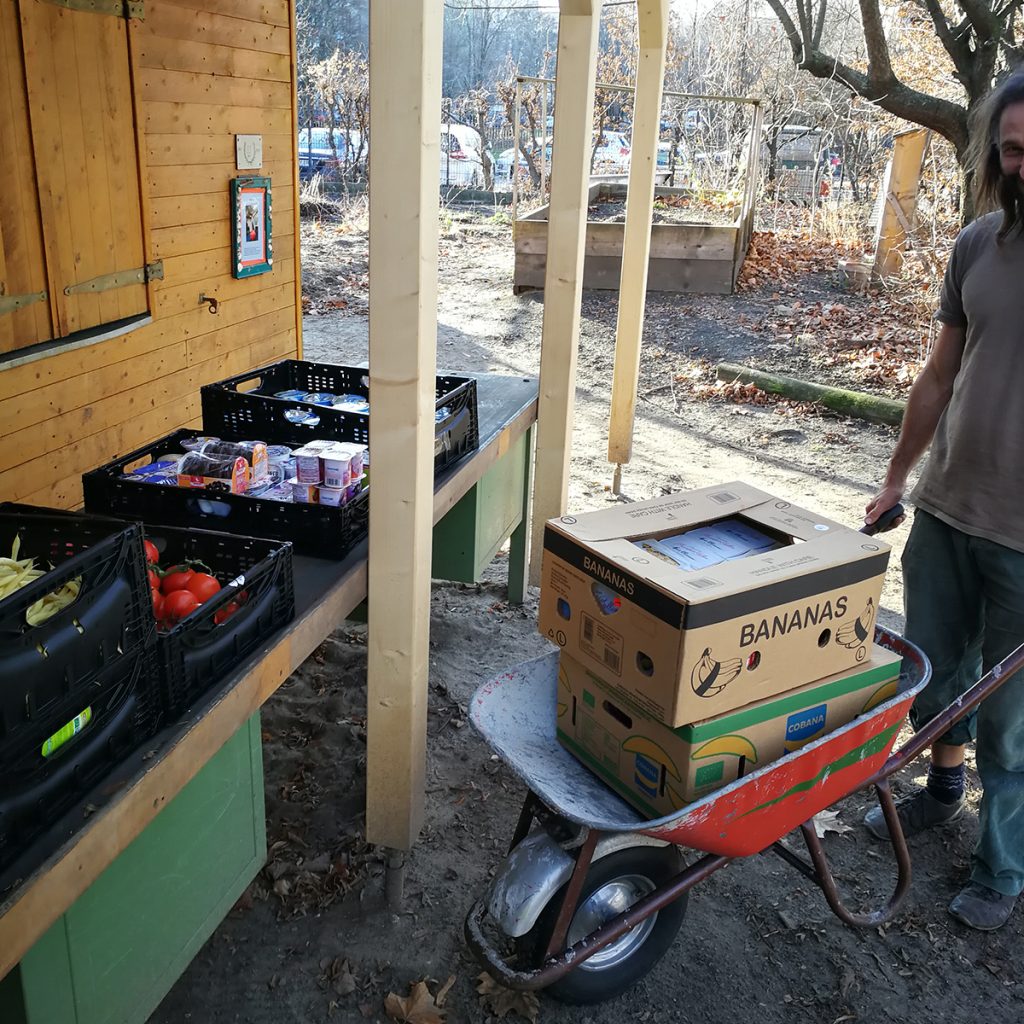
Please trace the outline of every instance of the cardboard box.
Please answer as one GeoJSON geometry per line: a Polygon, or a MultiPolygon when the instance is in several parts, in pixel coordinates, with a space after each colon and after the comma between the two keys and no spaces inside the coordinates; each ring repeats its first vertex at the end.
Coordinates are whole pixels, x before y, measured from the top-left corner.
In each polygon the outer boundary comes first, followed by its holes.
{"type": "Polygon", "coordinates": [[[672,727],[704,719],[855,666],[868,656],[889,550],[887,544],[739,482],[548,521],[545,527],[539,618],[539,631],[608,681],[620,698],[635,702],[649,715],[672,727]],[[717,564],[687,570],[665,554],[663,539],[726,520],[769,537],[776,546],[717,564]]]}
{"type": "Polygon", "coordinates": [[[651,817],[661,817],[808,743],[897,694],[900,657],[874,645],[869,659],[854,669],[701,722],[672,729],[644,715],[635,704],[620,701],[610,685],[564,652],[560,657],[557,706],[557,734],[561,743],[629,802],[651,817]]]}

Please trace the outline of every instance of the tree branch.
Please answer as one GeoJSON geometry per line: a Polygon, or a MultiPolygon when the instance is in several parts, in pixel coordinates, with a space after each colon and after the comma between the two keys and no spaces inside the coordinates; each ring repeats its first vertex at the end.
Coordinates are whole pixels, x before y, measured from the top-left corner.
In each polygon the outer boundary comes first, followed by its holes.
{"type": "Polygon", "coordinates": [[[790,44],[794,60],[797,65],[801,63],[803,56],[803,42],[799,32],[784,4],[784,0],[766,0],[779,20],[790,44]]]}
{"type": "Polygon", "coordinates": [[[848,66],[819,50],[809,52],[799,66],[819,78],[830,78],[896,116],[931,129],[948,139],[960,154],[966,148],[968,137],[966,108],[959,104],[912,89],[891,76],[883,88],[869,76],[848,66]]]}
{"type": "Polygon", "coordinates": [[[997,20],[997,16],[987,0],[957,0],[958,4],[970,21],[981,42],[989,40],[995,40],[999,38],[1002,23],[997,20]]]}
{"type": "Polygon", "coordinates": [[[827,8],[827,0],[818,0],[818,13],[813,35],[811,39],[811,48],[816,49],[820,46],[824,28],[825,16],[827,8]]]}
{"type": "Polygon", "coordinates": [[[954,31],[947,20],[938,0],[918,0],[919,4],[927,10],[937,35],[952,60],[957,71],[957,78],[966,86],[971,74],[972,53],[966,34],[967,25],[963,23],[954,31]]]}
{"type": "Polygon", "coordinates": [[[879,6],[879,0],[859,0],[860,11],[868,59],[868,78],[875,86],[887,88],[896,81],[892,68],[886,36],[879,6]]]}

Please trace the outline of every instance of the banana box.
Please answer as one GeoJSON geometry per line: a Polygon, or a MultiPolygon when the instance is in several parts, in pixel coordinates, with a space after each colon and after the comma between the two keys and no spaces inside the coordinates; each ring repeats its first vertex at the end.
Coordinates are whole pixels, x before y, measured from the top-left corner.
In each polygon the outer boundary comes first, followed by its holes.
{"type": "Polygon", "coordinates": [[[557,732],[560,743],[634,806],[652,818],[664,816],[837,728],[897,694],[900,666],[900,657],[873,644],[867,659],[854,669],[707,720],[672,729],[646,716],[636,705],[621,700],[607,682],[568,655],[560,655],[558,679],[557,732]]]}
{"type": "Polygon", "coordinates": [[[549,520],[545,527],[538,629],[568,654],[607,680],[618,698],[638,705],[645,713],[671,727],[702,720],[854,667],[868,658],[890,548],[884,542],[739,482],[549,520]]]}

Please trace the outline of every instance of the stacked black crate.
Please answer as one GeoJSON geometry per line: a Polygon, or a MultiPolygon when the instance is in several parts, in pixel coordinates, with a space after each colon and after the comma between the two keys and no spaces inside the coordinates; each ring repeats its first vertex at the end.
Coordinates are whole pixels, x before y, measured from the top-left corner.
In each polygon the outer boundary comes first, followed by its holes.
{"type": "Polygon", "coordinates": [[[158,730],[162,717],[156,656],[156,635],[140,527],[100,518],[21,506],[0,506],[0,558],[31,559],[44,574],[0,599],[0,868],[81,799],[85,793],[158,730]],[[40,600],[63,589],[70,601],[40,622],[40,600]]]}

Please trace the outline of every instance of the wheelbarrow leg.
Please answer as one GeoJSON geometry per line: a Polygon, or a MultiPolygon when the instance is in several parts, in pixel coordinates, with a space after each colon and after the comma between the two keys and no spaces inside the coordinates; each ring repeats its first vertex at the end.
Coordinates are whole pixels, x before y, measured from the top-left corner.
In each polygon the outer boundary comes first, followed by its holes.
{"type": "Polygon", "coordinates": [[[575,866],[566,887],[565,894],[553,930],[546,947],[544,959],[546,960],[565,948],[569,926],[575,912],[587,873],[590,868],[600,832],[590,829],[582,845],[577,851],[575,866]]]}
{"type": "Polygon", "coordinates": [[[854,914],[843,903],[821,842],[814,828],[813,820],[800,826],[811,860],[810,864],[779,841],[773,844],[774,851],[820,887],[829,906],[838,918],[848,925],[858,927],[875,927],[888,921],[895,915],[907,894],[912,876],[910,855],[888,781],[884,779],[874,783],[887,826],[897,863],[897,882],[893,893],[884,908],[862,914],[854,914]]]}

